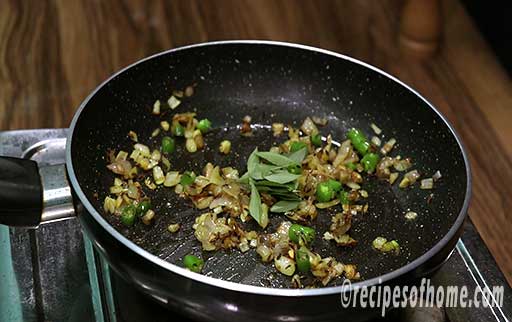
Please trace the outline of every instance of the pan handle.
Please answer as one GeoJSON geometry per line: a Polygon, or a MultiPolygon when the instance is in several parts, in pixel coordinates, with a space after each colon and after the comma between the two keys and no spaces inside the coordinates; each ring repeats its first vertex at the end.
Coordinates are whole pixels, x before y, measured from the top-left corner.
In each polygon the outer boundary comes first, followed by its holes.
{"type": "Polygon", "coordinates": [[[68,181],[64,164],[40,167],[32,160],[9,157],[0,157],[0,224],[33,228],[37,227],[40,223],[70,217],[75,214],[71,189],[68,181]]]}

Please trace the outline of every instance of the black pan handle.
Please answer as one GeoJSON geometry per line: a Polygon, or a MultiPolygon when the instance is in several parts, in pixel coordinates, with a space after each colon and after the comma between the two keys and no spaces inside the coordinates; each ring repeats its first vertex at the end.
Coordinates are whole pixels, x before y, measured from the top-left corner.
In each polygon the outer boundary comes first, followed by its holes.
{"type": "Polygon", "coordinates": [[[39,225],[43,208],[43,191],[37,163],[31,160],[9,157],[0,157],[0,224],[12,226],[35,227],[39,225]]]}

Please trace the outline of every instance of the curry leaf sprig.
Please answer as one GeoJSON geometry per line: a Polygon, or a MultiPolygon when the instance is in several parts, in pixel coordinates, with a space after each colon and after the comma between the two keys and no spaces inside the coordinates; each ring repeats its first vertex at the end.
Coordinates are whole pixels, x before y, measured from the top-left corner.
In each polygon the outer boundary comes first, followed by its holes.
{"type": "Polygon", "coordinates": [[[296,209],[301,200],[296,191],[298,185],[297,180],[300,176],[302,162],[306,156],[307,152],[307,148],[305,147],[287,155],[267,151],[261,152],[256,148],[251,154],[248,159],[247,166],[247,171],[240,179],[241,182],[249,185],[251,189],[249,209],[250,215],[257,221],[260,226],[265,227],[268,223],[268,208],[266,204],[262,203],[260,193],[266,193],[272,196],[278,200],[270,209],[271,212],[278,212],[283,213],[296,209]]]}

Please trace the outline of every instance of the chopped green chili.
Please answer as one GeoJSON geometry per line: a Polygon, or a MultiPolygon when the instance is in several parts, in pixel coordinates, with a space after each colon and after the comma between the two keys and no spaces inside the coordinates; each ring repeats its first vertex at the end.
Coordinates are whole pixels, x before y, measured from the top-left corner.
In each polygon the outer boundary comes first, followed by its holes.
{"type": "Polygon", "coordinates": [[[181,177],[180,184],[184,186],[187,186],[191,184],[195,181],[195,175],[191,172],[187,171],[183,173],[181,177]]]}
{"type": "Polygon", "coordinates": [[[366,172],[371,173],[375,171],[377,165],[379,160],[379,156],[377,154],[373,153],[368,153],[362,158],[361,162],[363,165],[366,172]]]}
{"type": "Polygon", "coordinates": [[[123,208],[120,219],[123,224],[127,226],[131,226],[134,224],[136,215],[136,209],[134,205],[127,205],[127,206],[123,208]]]}
{"type": "Polygon", "coordinates": [[[151,204],[149,200],[143,200],[137,205],[136,212],[137,216],[141,217],[141,216],[145,215],[147,211],[151,208],[151,204]]]}
{"type": "Polygon", "coordinates": [[[299,244],[304,243],[309,244],[307,243],[311,243],[314,240],[315,236],[315,231],[313,228],[296,224],[292,224],[289,229],[289,237],[291,241],[299,244]]]}
{"type": "Polygon", "coordinates": [[[180,137],[184,136],[185,131],[184,127],[180,124],[179,123],[174,126],[173,133],[175,136],[179,136],[180,137]]]}
{"type": "Polygon", "coordinates": [[[337,192],[341,190],[342,186],[342,184],[338,181],[331,179],[330,178],[327,182],[327,183],[331,189],[335,192],[337,192]]]}
{"type": "Polygon", "coordinates": [[[197,129],[198,129],[202,132],[200,133],[204,133],[210,130],[212,125],[211,121],[205,118],[205,119],[200,120],[197,125],[197,129]]]}
{"type": "Polygon", "coordinates": [[[298,270],[303,273],[308,273],[311,267],[309,255],[307,251],[304,247],[300,247],[296,252],[295,258],[298,270]]]}
{"type": "Polygon", "coordinates": [[[163,153],[172,153],[175,151],[176,147],[175,140],[172,138],[168,136],[164,136],[162,139],[162,145],[161,143],[163,153]]]}
{"type": "Polygon", "coordinates": [[[204,265],[204,261],[200,258],[194,255],[186,255],[183,259],[184,266],[191,271],[198,273],[200,273],[204,265]]]}
{"type": "Polygon", "coordinates": [[[322,144],[322,138],[320,134],[315,134],[310,137],[310,139],[312,144],[318,147],[320,147],[322,144]]]}
{"type": "Polygon", "coordinates": [[[352,162],[350,162],[346,164],[346,168],[347,167],[352,170],[356,170],[357,169],[357,165],[352,162]]]}
{"type": "Polygon", "coordinates": [[[328,181],[322,182],[317,185],[316,192],[317,201],[322,202],[327,202],[333,199],[337,191],[340,191],[342,186],[341,183],[335,180],[329,179],[328,181]]]}
{"type": "Polygon", "coordinates": [[[366,154],[370,145],[370,144],[366,137],[362,132],[357,129],[353,128],[347,132],[347,136],[350,140],[355,149],[361,154],[364,155],[366,154]]]}
{"type": "Polygon", "coordinates": [[[341,190],[339,196],[340,201],[343,205],[347,205],[351,203],[350,202],[349,197],[348,199],[349,193],[346,191],[341,190]]]}

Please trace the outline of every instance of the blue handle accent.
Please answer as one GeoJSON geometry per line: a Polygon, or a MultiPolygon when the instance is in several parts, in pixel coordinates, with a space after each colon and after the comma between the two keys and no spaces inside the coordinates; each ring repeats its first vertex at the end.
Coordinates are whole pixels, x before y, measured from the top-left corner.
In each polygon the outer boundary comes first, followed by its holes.
{"type": "Polygon", "coordinates": [[[0,320],[2,321],[23,322],[23,316],[19,289],[12,263],[11,250],[11,246],[8,227],[0,224],[0,320]]]}

